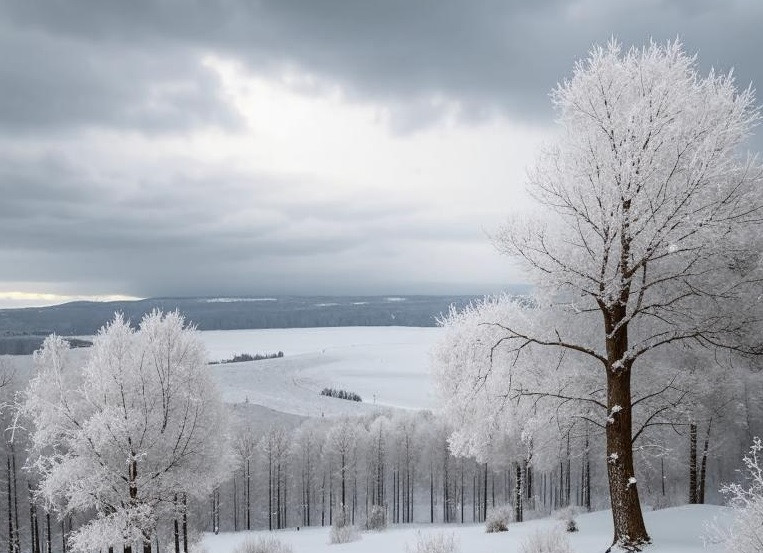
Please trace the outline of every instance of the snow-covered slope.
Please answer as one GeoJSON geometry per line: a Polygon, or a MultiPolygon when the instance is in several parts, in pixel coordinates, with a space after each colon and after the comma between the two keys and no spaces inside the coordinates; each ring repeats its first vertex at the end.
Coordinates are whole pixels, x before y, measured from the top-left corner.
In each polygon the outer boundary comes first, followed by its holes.
{"type": "Polygon", "coordinates": [[[395,327],[343,327],[337,328],[281,329],[201,332],[202,337],[208,348],[211,360],[225,359],[239,353],[274,353],[283,350],[284,358],[209,366],[216,376],[225,400],[230,403],[250,402],[288,413],[310,416],[328,416],[369,413],[381,407],[428,408],[434,405],[428,358],[428,352],[441,331],[437,328],[395,327]],[[325,397],[318,395],[325,386],[356,392],[364,399],[362,403],[325,397]]]}
{"type": "MultiPolygon", "coordinates": [[[[521,543],[532,533],[552,527],[559,522],[550,518],[511,525],[509,532],[497,534],[485,534],[483,526],[470,525],[400,526],[391,528],[383,532],[364,532],[360,541],[341,545],[328,545],[329,528],[318,528],[273,532],[275,536],[292,546],[294,553],[405,553],[407,544],[415,544],[417,531],[424,533],[444,532],[453,533],[460,543],[460,553],[471,553],[518,552],[521,543]]],[[[703,546],[706,523],[716,520],[721,524],[728,520],[729,514],[725,508],[714,506],[696,505],[679,507],[645,513],[647,526],[655,544],[648,548],[648,553],[720,553],[724,550],[718,545],[703,546]]],[[[602,511],[578,516],[580,531],[569,535],[574,553],[603,553],[610,544],[612,528],[610,511],[602,511]]],[[[239,543],[248,537],[269,534],[266,532],[241,532],[204,535],[203,544],[209,553],[231,553],[239,543]]]]}

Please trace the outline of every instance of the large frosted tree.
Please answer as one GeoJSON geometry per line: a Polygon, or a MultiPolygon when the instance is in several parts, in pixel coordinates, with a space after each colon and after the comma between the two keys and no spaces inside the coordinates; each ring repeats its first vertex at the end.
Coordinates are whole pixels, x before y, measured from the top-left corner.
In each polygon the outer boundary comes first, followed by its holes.
{"type": "MultiPolygon", "coordinates": [[[[483,318],[479,324],[493,327],[472,345],[474,351],[486,349],[489,358],[471,384],[480,388],[500,358],[505,364],[503,399],[529,397],[535,402],[542,397],[604,408],[608,478],[614,523],[614,545],[633,550],[650,541],[642,516],[633,462],[633,407],[643,399],[633,397],[632,386],[663,352],[679,345],[758,352],[750,335],[757,331],[757,319],[747,299],[757,297],[760,280],[758,258],[749,241],[749,230],[761,220],[758,165],[740,154],[740,147],[760,118],[751,89],[739,90],[730,74],[699,76],[695,60],[676,42],[625,51],[613,41],[605,47],[594,47],[588,58],[577,63],[572,76],[552,92],[560,129],[557,142],[543,152],[529,175],[529,189],[542,207],[530,218],[512,221],[495,237],[498,249],[521,262],[535,288],[535,297],[527,303],[505,302],[507,309],[495,322],[483,318]],[[535,361],[556,367],[571,388],[529,388],[512,378],[512,368],[523,366],[525,374],[535,361]],[[563,376],[566,366],[598,375],[600,385],[575,391],[575,382],[563,376]]],[[[440,352],[441,381],[458,374],[452,367],[468,367],[476,362],[468,347],[447,355],[440,352]]],[[[458,390],[455,386],[441,385],[441,390],[458,390]]]]}
{"type": "Polygon", "coordinates": [[[58,509],[62,516],[72,513],[95,514],[70,537],[71,548],[78,551],[109,550],[118,546],[128,552],[136,542],[150,552],[152,536],[161,522],[169,523],[180,507],[178,497],[205,495],[226,476],[229,458],[225,410],[207,369],[204,347],[194,330],[186,326],[183,317],[176,313],[155,312],[145,316],[136,330],[119,314],[98,333],[83,365],[62,338],[51,335],[34,357],[36,372],[26,393],[25,413],[32,419],[30,464],[40,478],[39,494],[46,503],[58,509]]]}

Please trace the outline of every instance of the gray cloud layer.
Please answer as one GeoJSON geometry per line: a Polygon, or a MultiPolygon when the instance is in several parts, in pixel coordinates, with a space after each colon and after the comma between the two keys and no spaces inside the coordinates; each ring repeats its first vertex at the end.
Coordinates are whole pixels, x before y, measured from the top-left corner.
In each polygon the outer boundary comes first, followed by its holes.
{"type": "Polygon", "coordinates": [[[289,63],[332,83],[341,83],[349,94],[359,99],[372,98],[399,105],[402,127],[414,127],[436,117],[421,100],[438,93],[462,102],[466,115],[486,118],[499,109],[516,116],[548,118],[550,111],[546,94],[592,44],[614,35],[626,42],[640,44],[652,37],[662,40],[681,36],[690,50],[700,50],[702,63],[727,68],[734,65],[742,82],[763,82],[763,68],[756,58],[763,44],[759,28],[763,20],[763,4],[754,0],[713,1],[709,0],[646,0],[619,2],[601,0],[516,2],[495,0],[453,2],[449,0],[333,1],[277,0],[254,2],[247,0],[190,1],[172,0],[39,2],[24,0],[3,0],[2,48],[13,56],[3,56],[0,69],[4,85],[0,98],[0,114],[7,125],[30,126],[85,123],[112,125],[129,124],[147,130],[173,125],[181,128],[200,123],[231,124],[231,115],[216,97],[219,92],[212,76],[195,61],[200,51],[223,52],[245,61],[253,72],[277,72],[289,63]]]}
{"type": "Polygon", "coordinates": [[[217,76],[198,61],[205,52],[239,59],[252,74],[279,75],[287,66],[314,76],[307,93],[321,94],[324,86],[340,85],[351,102],[373,101],[390,107],[393,130],[407,134],[437,121],[443,108],[430,104],[433,95],[459,103],[464,121],[488,120],[498,114],[535,125],[548,125],[552,115],[547,93],[589,47],[614,35],[629,44],[681,36],[689,50],[698,50],[703,67],[735,68],[740,82],[762,84],[763,3],[755,1],[672,1],[546,0],[534,2],[421,0],[367,1],[123,0],[0,0],[0,133],[8,145],[21,136],[26,148],[7,148],[0,161],[0,281],[74,282],[78,292],[149,294],[280,292],[435,290],[422,284],[439,278],[419,268],[406,272],[403,262],[365,261],[393,253],[404,243],[469,244],[481,239],[472,220],[439,226],[420,206],[399,198],[347,198],[322,202],[300,200],[302,187],[331,185],[273,175],[241,175],[218,168],[195,171],[193,160],[182,160],[164,175],[147,175],[142,183],[121,181],[134,174],[114,169],[114,176],[92,171],[87,159],[73,160],[57,151],[55,144],[81,140],[85,129],[177,135],[207,125],[236,133],[243,121],[224,100],[217,76]],[[262,200],[243,208],[237,199],[255,190],[262,200]]]}

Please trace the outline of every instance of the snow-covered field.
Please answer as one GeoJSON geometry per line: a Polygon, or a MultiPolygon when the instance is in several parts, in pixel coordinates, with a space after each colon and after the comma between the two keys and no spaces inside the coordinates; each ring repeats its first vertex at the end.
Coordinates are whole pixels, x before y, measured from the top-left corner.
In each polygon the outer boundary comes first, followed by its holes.
{"type": "Polygon", "coordinates": [[[309,416],[329,416],[366,413],[382,407],[429,408],[435,405],[429,369],[428,351],[442,331],[437,328],[393,327],[339,327],[335,328],[314,328],[214,331],[200,332],[212,360],[226,359],[241,353],[269,353],[284,352],[283,358],[211,366],[226,401],[230,403],[250,402],[288,413],[309,416]],[[325,397],[318,394],[325,386],[356,392],[364,399],[362,403],[325,397]]]}
{"type": "MultiPolygon", "coordinates": [[[[431,526],[425,525],[392,527],[382,532],[364,532],[360,541],[339,545],[329,545],[329,528],[278,531],[271,534],[292,547],[294,553],[405,553],[406,547],[415,545],[418,531],[427,534],[442,532],[453,533],[460,545],[459,553],[519,553],[522,542],[534,532],[546,530],[560,523],[555,520],[543,519],[511,525],[508,533],[486,534],[482,525],[441,525],[431,526]]],[[[704,505],[692,505],[645,513],[646,524],[655,544],[646,549],[650,553],[722,553],[722,547],[712,544],[705,547],[703,538],[706,534],[706,525],[716,520],[722,526],[728,519],[730,513],[723,507],[704,505]]],[[[601,511],[577,516],[580,531],[569,535],[573,553],[602,553],[610,546],[612,531],[611,511],[601,511]]],[[[237,545],[249,537],[267,535],[266,532],[206,534],[203,539],[203,544],[208,553],[232,553],[237,545]]]]}

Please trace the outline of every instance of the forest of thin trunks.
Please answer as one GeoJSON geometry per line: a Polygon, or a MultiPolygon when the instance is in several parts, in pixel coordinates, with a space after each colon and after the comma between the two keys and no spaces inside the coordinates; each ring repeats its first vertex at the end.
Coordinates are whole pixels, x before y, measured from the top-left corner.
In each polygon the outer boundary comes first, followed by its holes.
{"type": "MultiPolygon", "coordinates": [[[[554,458],[511,459],[511,447],[504,459],[484,462],[471,458],[454,456],[448,449],[449,426],[427,411],[360,418],[309,420],[296,427],[240,428],[234,432],[235,461],[230,476],[206,501],[177,499],[176,519],[163,521],[153,540],[153,551],[186,551],[200,531],[216,532],[332,525],[343,504],[353,525],[365,526],[372,506],[382,506],[388,523],[483,523],[491,508],[510,504],[517,520],[536,518],[573,505],[585,510],[608,507],[605,465],[600,456],[602,435],[570,435],[554,458]]],[[[0,534],[8,552],[66,553],[66,536],[89,518],[86,514],[62,518],[31,499],[36,483],[25,469],[23,433],[17,431],[13,443],[5,443],[4,496],[0,512],[7,522],[0,534]]],[[[692,425],[672,456],[649,458],[649,477],[642,478],[650,502],[657,507],[692,502],[704,503],[708,479],[710,427],[692,425]]],[[[716,459],[714,483],[731,471],[716,459]]]]}
{"type": "MultiPolygon", "coordinates": [[[[536,518],[572,506],[585,510],[607,508],[609,499],[601,445],[603,437],[592,432],[587,436],[568,436],[555,459],[526,458],[479,461],[475,458],[454,456],[447,448],[448,427],[429,412],[328,421],[309,421],[296,428],[271,428],[237,442],[257,445],[238,449],[239,460],[231,477],[216,490],[207,506],[196,513],[205,530],[215,532],[331,525],[344,504],[351,523],[364,528],[373,506],[383,506],[388,523],[482,523],[492,508],[510,504],[517,520],[536,518]],[[352,437],[338,442],[336,436],[352,437]]],[[[697,445],[697,427],[676,445],[675,455],[649,459],[649,475],[642,478],[649,503],[656,508],[685,503],[704,503],[707,479],[709,431],[697,445]]],[[[714,485],[725,467],[716,458],[714,485]]]]}

